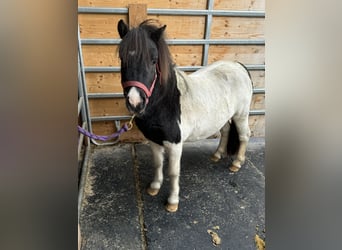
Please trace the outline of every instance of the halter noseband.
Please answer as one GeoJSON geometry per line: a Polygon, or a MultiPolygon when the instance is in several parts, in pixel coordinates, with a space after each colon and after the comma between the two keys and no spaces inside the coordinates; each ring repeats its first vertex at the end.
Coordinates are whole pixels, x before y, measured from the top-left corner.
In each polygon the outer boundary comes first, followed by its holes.
{"type": "Polygon", "coordinates": [[[150,89],[149,89],[142,83],[138,81],[130,81],[122,82],[122,86],[124,89],[128,87],[135,87],[139,88],[144,91],[144,92],[146,96],[146,105],[149,101],[149,97],[151,97],[153,90],[154,89],[158,74],[158,72],[160,76],[161,74],[159,70],[158,63],[156,65],[156,69],[154,79],[151,85],[150,89]]]}

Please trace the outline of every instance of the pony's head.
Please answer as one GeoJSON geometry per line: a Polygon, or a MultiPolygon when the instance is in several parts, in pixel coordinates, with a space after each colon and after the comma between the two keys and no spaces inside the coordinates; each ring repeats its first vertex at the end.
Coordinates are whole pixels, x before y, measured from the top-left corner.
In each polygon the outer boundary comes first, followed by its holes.
{"type": "Polygon", "coordinates": [[[169,74],[169,62],[171,61],[171,57],[164,39],[163,40],[163,35],[166,25],[159,27],[150,23],[153,21],[149,20],[145,21],[135,28],[129,29],[122,19],[118,23],[118,31],[122,40],[119,47],[119,55],[121,62],[121,80],[124,91],[124,95],[126,99],[126,104],[129,111],[138,115],[143,113],[153,92],[155,85],[160,83],[167,79],[169,74]]]}

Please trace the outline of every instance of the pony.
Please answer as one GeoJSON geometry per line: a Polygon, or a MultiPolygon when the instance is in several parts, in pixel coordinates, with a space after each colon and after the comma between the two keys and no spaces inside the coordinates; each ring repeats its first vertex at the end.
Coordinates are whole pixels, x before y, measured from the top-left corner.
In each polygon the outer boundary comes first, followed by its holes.
{"type": "Polygon", "coordinates": [[[147,189],[147,193],[152,196],[157,195],[163,182],[163,168],[164,152],[168,153],[169,159],[168,174],[170,178],[170,190],[165,209],[170,212],[177,212],[179,203],[179,184],[182,150],[184,141],[194,141],[207,138],[220,131],[221,136],[218,147],[211,159],[216,162],[227,155],[236,156],[229,169],[234,172],[238,171],[245,160],[245,154],[250,135],[248,119],[253,89],[251,77],[245,66],[238,62],[220,60],[215,62],[188,75],[176,68],[164,37],[166,25],[162,26],[155,20],[146,20],[137,27],[130,27],[121,19],[116,26],[121,39],[118,50],[121,63],[121,81],[127,109],[135,116],[135,123],[139,129],[148,140],[152,151],[155,171],[153,180],[147,189]]]}

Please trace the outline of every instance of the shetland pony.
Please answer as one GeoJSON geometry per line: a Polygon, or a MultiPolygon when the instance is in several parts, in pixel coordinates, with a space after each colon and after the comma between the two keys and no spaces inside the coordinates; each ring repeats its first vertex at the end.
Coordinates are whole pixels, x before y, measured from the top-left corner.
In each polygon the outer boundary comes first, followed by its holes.
{"type": "Polygon", "coordinates": [[[154,20],[146,20],[137,27],[130,29],[121,19],[117,26],[119,34],[122,39],[119,46],[119,56],[121,60],[121,80],[127,107],[130,112],[135,115],[135,123],[149,141],[153,153],[155,172],[154,178],[147,190],[149,195],[157,195],[163,181],[163,170],[164,150],[169,154],[169,167],[168,172],[170,179],[171,188],[165,209],[170,212],[177,212],[179,200],[179,183],[182,148],[184,141],[194,141],[207,138],[220,130],[221,136],[217,150],[212,157],[212,161],[217,161],[228,154],[236,156],[229,169],[234,172],[238,171],[245,160],[245,153],[250,134],[248,120],[250,105],[252,97],[252,82],[248,71],[243,65],[237,62],[225,61],[218,61],[189,75],[177,69],[173,62],[167,45],[164,38],[165,25],[159,28],[154,20]]]}

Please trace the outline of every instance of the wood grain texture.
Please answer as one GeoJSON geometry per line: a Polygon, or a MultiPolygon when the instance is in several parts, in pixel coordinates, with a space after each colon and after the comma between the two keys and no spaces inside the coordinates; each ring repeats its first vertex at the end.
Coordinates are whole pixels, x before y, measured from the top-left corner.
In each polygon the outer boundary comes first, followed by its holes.
{"type": "Polygon", "coordinates": [[[128,5],[129,11],[129,26],[132,27],[136,27],[147,18],[147,4],[130,4],[128,5]]]}
{"type": "Polygon", "coordinates": [[[87,66],[120,66],[120,61],[118,53],[118,46],[116,45],[82,45],[83,57],[84,65],[87,66]]]}
{"type": "Polygon", "coordinates": [[[265,0],[219,0],[215,0],[214,3],[214,9],[223,10],[255,10],[264,11],[265,9],[265,0]]]}
{"type": "Polygon", "coordinates": [[[177,66],[199,66],[202,64],[202,60],[203,46],[201,45],[191,45],[187,46],[179,45],[172,45],[174,46],[169,46],[172,57],[177,66]]]}
{"type": "Polygon", "coordinates": [[[120,38],[117,29],[117,24],[121,18],[127,23],[128,19],[127,15],[119,14],[79,14],[78,17],[81,38],[99,38],[116,39],[120,38]]]}
{"type": "Polygon", "coordinates": [[[265,86],[265,71],[263,70],[251,70],[253,71],[249,71],[252,79],[254,88],[264,88],[265,86]]]}
{"type": "Polygon", "coordinates": [[[254,94],[252,98],[251,106],[251,110],[260,110],[265,109],[265,94],[254,94]]]}
{"type": "Polygon", "coordinates": [[[263,115],[255,115],[249,117],[249,125],[251,132],[251,137],[264,137],[265,135],[265,116],[263,115]]]}
{"type": "Polygon", "coordinates": [[[109,99],[90,99],[89,101],[90,115],[91,117],[104,116],[113,116],[117,115],[119,116],[126,115],[130,115],[126,107],[124,98],[116,98],[111,99],[107,98],[109,99]]]}
{"type": "Polygon", "coordinates": [[[126,7],[130,4],[147,4],[149,9],[150,8],[157,8],[178,9],[206,9],[207,1],[207,0],[186,1],[174,0],[161,1],[159,0],[129,0],[131,1],[123,0],[78,0],[79,6],[86,7],[111,7],[115,8],[115,7],[119,8],[126,7]]]}
{"type": "Polygon", "coordinates": [[[222,59],[229,60],[236,60],[244,64],[265,64],[265,47],[261,45],[211,45],[209,48],[209,53],[208,60],[209,64],[222,59]]]}
{"type": "Polygon", "coordinates": [[[166,32],[166,38],[171,39],[185,39],[189,38],[194,39],[204,39],[205,16],[181,16],[159,15],[148,15],[148,19],[157,19],[163,25],[167,25],[166,32]]]}
{"type": "Polygon", "coordinates": [[[88,93],[122,93],[121,78],[121,77],[120,73],[86,73],[86,79],[87,89],[88,93]]]}
{"type": "MultiPolygon", "coordinates": [[[[115,125],[113,121],[102,121],[100,122],[94,122],[92,123],[93,133],[94,133],[98,135],[110,135],[116,132],[117,132],[115,125]]],[[[138,129],[136,125],[134,124],[133,129],[124,133],[120,136],[120,142],[137,142],[146,141],[145,137],[143,135],[138,129]]],[[[128,121],[122,121],[121,124],[122,125],[128,121]]]]}
{"type": "Polygon", "coordinates": [[[222,17],[216,16],[212,18],[211,34],[211,38],[214,39],[264,39],[264,18],[257,18],[235,17],[222,17]]]}

